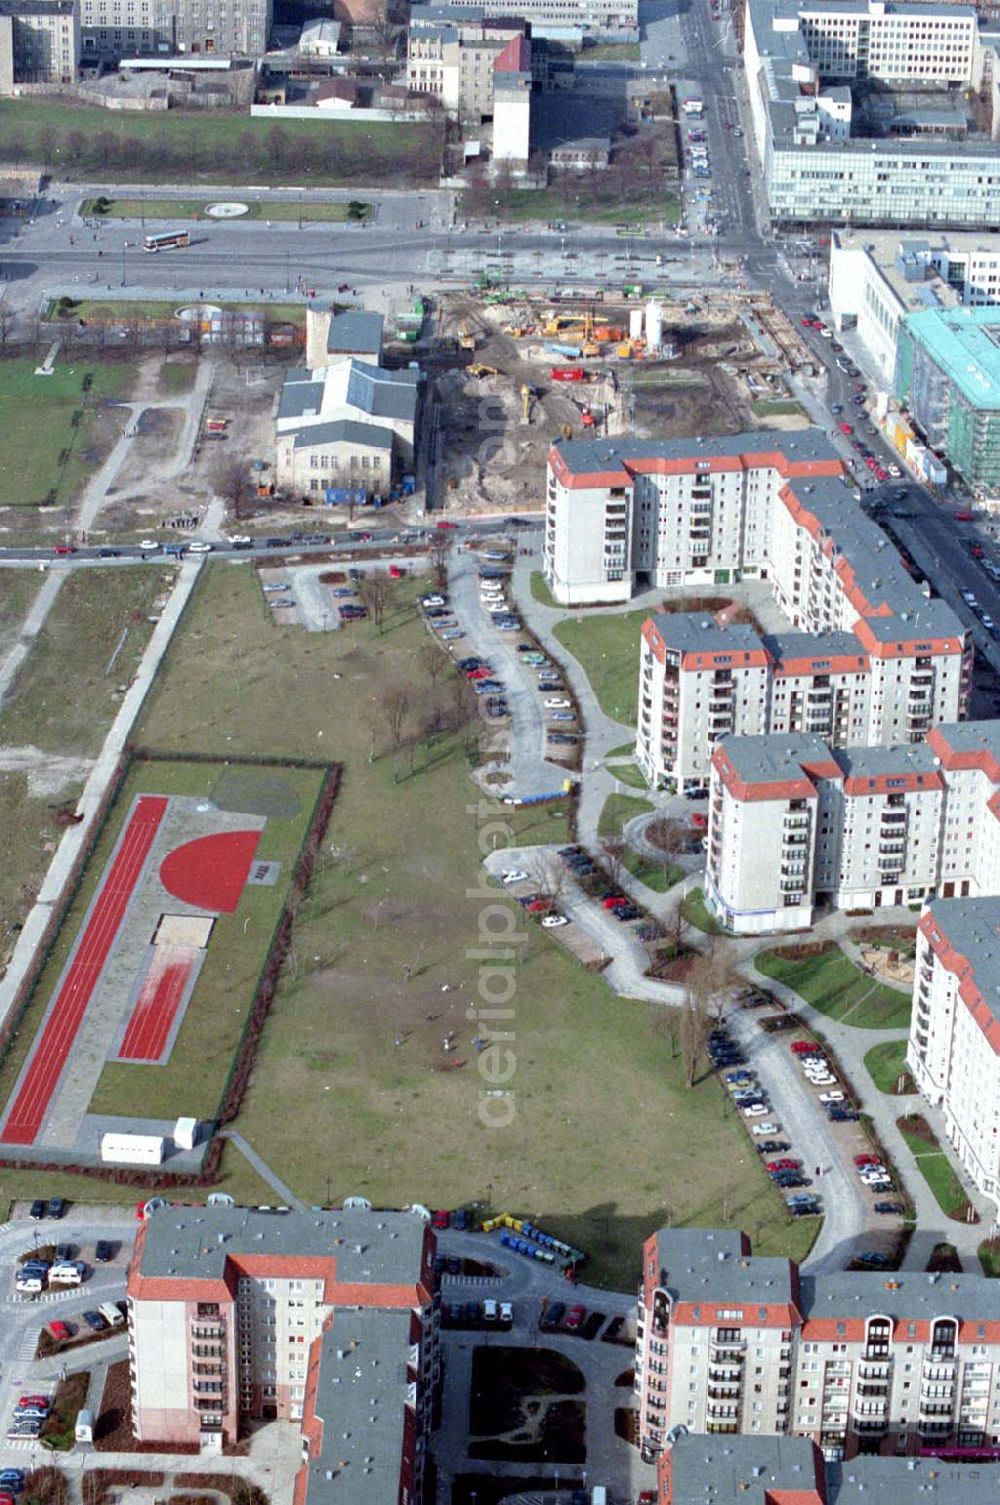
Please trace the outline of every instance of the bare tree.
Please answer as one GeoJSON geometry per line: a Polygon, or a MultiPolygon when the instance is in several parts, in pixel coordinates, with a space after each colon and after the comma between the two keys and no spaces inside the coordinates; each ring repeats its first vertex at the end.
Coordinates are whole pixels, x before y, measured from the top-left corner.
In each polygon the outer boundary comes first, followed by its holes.
{"type": "Polygon", "coordinates": [[[689,989],[682,1007],[679,1027],[681,1052],[685,1083],[688,1088],[692,1088],[695,1082],[702,1056],[706,1033],[704,1016],[700,999],[697,994],[689,989]]]}
{"type": "Polygon", "coordinates": [[[13,309],[5,304],[0,304],[0,347],[5,346],[16,324],[16,315],[13,309]]]}
{"type": "Polygon", "coordinates": [[[532,881],[535,885],[538,893],[555,904],[566,889],[566,870],[559,861],[550,856],[542,855],[531,863],[528,870],[532,881]]]}
{"type": "Polygon", "coordinates": [[[385,615],[393,594],[393,584],[387,573],[380,571],[374,571],[364,577],[359,586],[359,592],[363,603],[380,633],[383,633],[385,615]]]}
{"type": "Polygon", "coordinates": [[[219,460],[213,469],[212,480],[215,491],[228,505],[234,518],[238,519],[248,514],[251,510],[251,501],[253,490],[247,468],[243,461],[234,457],[226,457],[219,460]]]}
{"type": "Polygon", "coordinates": [[[712,941],[707,949],[701,953],[691,968],[686,981],[689,994],[697,998],[702,1018],[711,1017],[718,1026],[723,1021],[729,996],[737,982],[737,976],[733,969],[728,948],[724,943],[712,941]]]}
{"type": "Polygon", "coordinates": [[[399,757],[411,704],[409,685],[400,683],[386,687],[379,697],[379,705],[395,760],[394,776],[398,780],[399,775],[399,757]]]}
{"type": "Polygon", "coordinates": [[[446,530],[433,533],[428,548],[429,558],[434,574],[436,584],[442,589],[447,585],[447,573],[446,562],[450,547],[450,539],[446,530]]]}
{"type": "Polygon", "coordinates": [[[685,822],[674,817],[662,816],[646,827],[646,839],[660,851],[662,868],[664,873],[665,886],[669,886],[671,876],[676,877],[675,869],[675,860],[687,847],[691,839],[691,833],[685,822]]]}
{"type": "Polygon", "coordinates": [[[606,866],[611,883],[616,887],[620,886],[625,868],[624,860],[628,849],[625,841],[620,832],[601,839],[600,847],[602,858],[606,866]]]}
{"type": "Polygon", "coordinates": [[[436,642],[427,642],[421,649],[419,655],[420,661],[425,670],[432,685],[436,685],[438,679],[447,666],[448,661],[443,652],[436,642]]]}

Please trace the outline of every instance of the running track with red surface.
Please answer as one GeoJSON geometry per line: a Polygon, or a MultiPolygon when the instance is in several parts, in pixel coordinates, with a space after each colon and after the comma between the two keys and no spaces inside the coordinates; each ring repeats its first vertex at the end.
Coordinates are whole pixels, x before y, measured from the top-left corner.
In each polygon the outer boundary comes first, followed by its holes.
{"type": "Polygon", "coordinates": [[[155,1062],[162,1059],[176,1014],[198,955],[197,949],[189,946],[155,947],[152,964],[142,986],[117,1054],[117,1060],[155,1062]]]}
{"type": "Polygon", "coordinates": [[[132,895],[170,801],[165,797],[143,796],[138,799],[46,1023],[35,1044],[32,1057],[0,1137],[0,1143],[33,1144],[41,1128],[44,1116],[68,1059],[93,990],[109,956],[132,895]]]}

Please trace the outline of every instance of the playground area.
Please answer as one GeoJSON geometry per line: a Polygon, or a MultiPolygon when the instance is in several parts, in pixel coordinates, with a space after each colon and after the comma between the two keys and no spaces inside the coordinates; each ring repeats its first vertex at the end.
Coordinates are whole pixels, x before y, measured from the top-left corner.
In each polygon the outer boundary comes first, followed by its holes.
{"type": "Polygon", "coordinates": [[[177,1117],[215,1120],[322,781],[322,770],[251,768],[211,764],[158,763],[154,760],[132,766],[0,1075],[7,1092],[0,1123],[2,1152],[22,1158],[98,1163],[104,1133],[162,1136],[170,1170],[193,1170],[204,1154],[207,1141],[185,1149],[172,1142],[177,1117]]]}

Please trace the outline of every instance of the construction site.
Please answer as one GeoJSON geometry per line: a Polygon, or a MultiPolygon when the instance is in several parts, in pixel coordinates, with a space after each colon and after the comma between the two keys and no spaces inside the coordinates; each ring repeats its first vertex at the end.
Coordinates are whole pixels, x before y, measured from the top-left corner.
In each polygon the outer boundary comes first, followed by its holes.
{"type": "Polygon", "coordinates": [[[486,299],[469,292],[444,295],[435,313],[430,450],[433,457],[433,495],[427,505],[470,513],[540,507],[546,454],[557,438],[623,434],[657,437],[740,432],[759,426],[801,426],[807,421],[786,387],[785,373],[802,365],[801,342],[792,326],[764,302],[741,293],[717,293],[685,302],[642,301],[639,288],[617,301],[580,290],[580,297],[550,305],[543,295],[511,294],[486,299]]]}

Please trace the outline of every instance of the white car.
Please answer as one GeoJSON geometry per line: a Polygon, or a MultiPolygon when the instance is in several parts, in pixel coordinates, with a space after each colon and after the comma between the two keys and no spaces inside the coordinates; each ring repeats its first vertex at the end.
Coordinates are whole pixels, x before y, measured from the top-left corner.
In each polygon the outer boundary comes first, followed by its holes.
{"type": "Polygon", "coordinates": [[[509,609],[505,600],[500,599],[487,603],[486,610],[492,614],[506,613],[509,609]]]}
{"type": "Polygon", "coordinates": [[[195,541],[186,546],[189,552],[194,553],[206,553],[212,550],[213,547],[212,543],[205,541],[195,541]]]}
{"type": "Polygon", "coordinates": [[[501,1301],[500,1308],[499,1319],[501,1323],[508,1324],[513,1324],[513,1309],[511,1301],[501,1301]]]}
{"type": "Polygon", "coordinates": [[[558,928],[564,926],[569,923],[567,917],[556,913],[545,915],[541,922],[543,928],[558,928]]]}
{"type": "Polygon", "coordinates": [[[742,1109],[744,1116],[751,1118],[764,1116],[771,1110],[763,1104],[755,1104],[742,1109]]]}
{"type": "Polygon", "coordinates": [[[502,883],[506,885],[511,885],[521,882],[528,881],[529,877],[528,873],[522,870],[514,869],[502,873],[501,878],[502,883]]]}
{"type": "Polygon", "coordinates": [[[759,1123],[752,1126],[751,1131],[754,1136],[767,1137],[772,1137],[780,1132],[781,1126],[778,1121],[768,1121],[763,1123],[759,1123]]]}
{"type": "Polygon", "coordinates": [[[844,1092],[837,1090],[832,1090],[820,1094],[819,1099],[819,1103],[828,1104],[838,1103],[844,1101],[844,1092]]]}
{"type": "Polygon", "coordinates": [[[488,1297],[483,1304],[483,1322],[492,1323],[497,1321],[499,1309],[497,1300],[488,1297]]]}
{"type": "Polygon", "coordinates": [[[154,550],[160,546],[155,540],[145,539],[139,545],[142,550],[154,550]]]}
{"type": "Polygon", "coordinates": [[[901,469],[893,463],[889,463],[886,468],[890,476],[895,479],[900,479],[902,475],[901,469]]]}
{"type": "Polygon", "coordinates": [[[833,339],[833,332],[825,326],[820,326],[819,331],[820,336],[825,339],[833,339]]]}
{"type": "Polygon", "coordinates": [[[974,594],[970,591],[963,589],[960,593],[964,602],[971,607],[975,606],[977,603],[977,599],[974,594]]]}
{"type": "Polygon", "coordinates": [[[572,709],[572,701],[567,698],[553,697],[545,699],[544,704],[545,708],[556,710],[572,709]]]}

